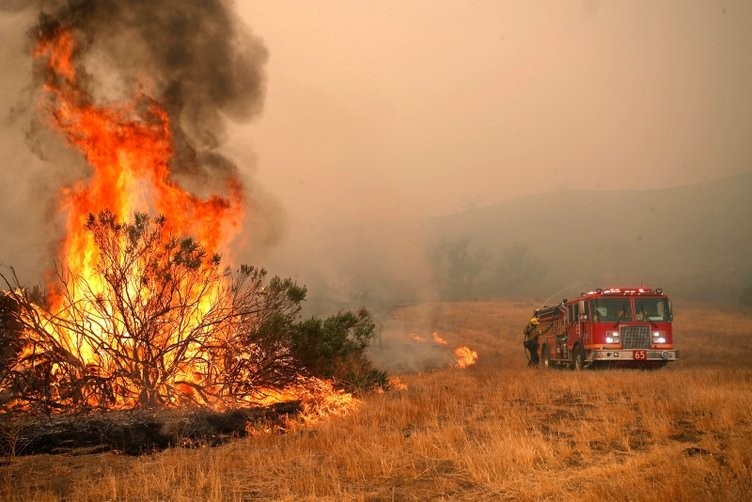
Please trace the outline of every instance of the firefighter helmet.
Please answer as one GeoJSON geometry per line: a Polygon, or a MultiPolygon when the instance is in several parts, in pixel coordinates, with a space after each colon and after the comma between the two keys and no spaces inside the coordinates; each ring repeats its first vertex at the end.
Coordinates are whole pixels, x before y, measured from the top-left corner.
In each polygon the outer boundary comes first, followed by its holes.
{"type": "Polygon", "coordinates": [[[530,324],[537,325],[539,324],[539,319],[538,321],[537,317],[532,317],[530,320],[530,324]]]}

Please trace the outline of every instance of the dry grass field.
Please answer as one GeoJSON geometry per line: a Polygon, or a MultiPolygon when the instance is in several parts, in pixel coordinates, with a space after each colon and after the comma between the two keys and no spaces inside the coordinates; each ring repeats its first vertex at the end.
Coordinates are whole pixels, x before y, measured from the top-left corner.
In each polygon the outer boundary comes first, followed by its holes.
{"type": "Polygon", "coordinates": [[[21,456],[0,459],[0,500],[10,500],[394,500],[751,500],[752,486],[752,315],[675,304],[675,336],[682,360],[660,371],[619,370],[573,371],[526,369],[520,333],[534,305],[522,302],[471,302],[422,305],[398,310],[391,316],[408,328],[437,330],[452,345],[469,345],[481,356],[477,364],[465,370],[446,368],[399,376],[407,389],[365,396],[357,409],[343,417],[331,417],[309,429],[292,427],[286,434],[268,433],[215,448],[175,449],[136,458],[110,453],[74,456],[21,456]]]}

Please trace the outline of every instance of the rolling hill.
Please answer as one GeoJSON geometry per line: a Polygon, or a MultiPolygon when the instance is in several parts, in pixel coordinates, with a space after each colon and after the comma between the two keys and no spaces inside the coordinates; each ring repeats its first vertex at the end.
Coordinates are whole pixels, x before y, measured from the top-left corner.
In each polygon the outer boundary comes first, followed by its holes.
{"type": "Polygon", "coordinates": [[[752,231],[752,171],[733,177],[669,189],[633,191],[563,191],[526,197],[430,220],[430,234],[433,240],[468,239],[473,247],[494,254],[513,244],[529,246],[531,255],[547,266],[549,272],[539,293],[556,286],[582,288],[619,283],[633,285],[660,285],[689,298],[737,302],[741,291],[752,286],[752,265],[749,260],[752,231]]]}
{"type": "Polygon", "coordinates": [[[632,191],[563,191],[527,196],[453,214],[421,220],[363,222],[323,233],[326,237],[295,251],[306,254],[296,278],[309,286],[311,311],[323,312],[363,305],[378,311],[419,299],[465,299],[499,297],[535,297],[542,301],[588,289],[618,285],[662,287],[674,297],[737,306],[744,291],[752,304],[752,263],[749,259],[752,235],[752,171],[728,178],[675,188],[632,191]],[[461,274],[476,265],[475,275],[466,281],[461,274]]]}

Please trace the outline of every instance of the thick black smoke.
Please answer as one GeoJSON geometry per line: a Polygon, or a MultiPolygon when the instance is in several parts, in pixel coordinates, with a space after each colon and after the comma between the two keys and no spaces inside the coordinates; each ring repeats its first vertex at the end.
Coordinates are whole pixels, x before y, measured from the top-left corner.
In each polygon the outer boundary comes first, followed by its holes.
{"type": "Polygon", "coordinates": [[[0,52],[8,70],[0,76],[0,157],[5,159],[0,168],[0,189],[7,186],[9,194],[0,193],[0,221],[6,222],[2,230],[6,243],[0,254],[0,263],[14,265],[32,277],[48,267],[57,250],[62,230],[61,221],[55,221],[60,187],[70,185],[90,173],[82,157],[51,129],[48,113],[39,108],[44,72],[33,73],[32,54],[36,40],[48,30],[63,29],[72,32],[78,46],[73,60],[85,94],[96,105],[129,103],[138,93],[162,104],[170,115],[175,151],[170,167],[176,182],[200,196],[225,191],[227,177],[239,178],[243,181],[250,212],[244,234],[246,251],[254,256],[263,256],[265,248],[276,243],[284,229],[284,211],[275,198],[265,193],[256,183],[250,183],[254,158],[230,159],[227,153],[227,128],[234,123],[245,122],[260,113],[264,99],[267,50],[235,12],[231,1],[205,0],[0,0],[0,29],[4,40],[0,52]],[[240,162],[244,169],[238,170],[235,161],[240,162]]]}
{"type": "Polygon", "coordinates": [[[165,106],[172,119],[176,149],[175,172],[192,175],[232,171],[234,165],[215,151],[225,141],[225,122],[227,118],[237,121],[247,120],[260,111],[264,92],[263,66],[268,56],[264,46],[244,28],[227,3],[217,0],[69,0],[41,2],[38,32],[57,26],[71,31],[79,42],[78,66],[90,76],[91,91],[97,100],[118,99],[118,92],[128,93],[137,88],[165,106]]]}

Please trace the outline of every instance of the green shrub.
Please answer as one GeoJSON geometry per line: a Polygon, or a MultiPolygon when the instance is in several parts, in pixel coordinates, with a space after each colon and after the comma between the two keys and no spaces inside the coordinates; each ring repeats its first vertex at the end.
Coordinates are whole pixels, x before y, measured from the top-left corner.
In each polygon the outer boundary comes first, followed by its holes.
{"type": "Polygon", "coordinates": [[[373,389],[375,387],[388,388],[387,373],[375,369],[364,353],[373,338],[375,325],[370,313],[364,309],[355,312],[341,312],[324,319],[313,317],[298,323],[293,327],[292,346],[293,354],[307,372],[315,376],[328,379],[333,378],[339,386],[354,392],[373,389]]]}

